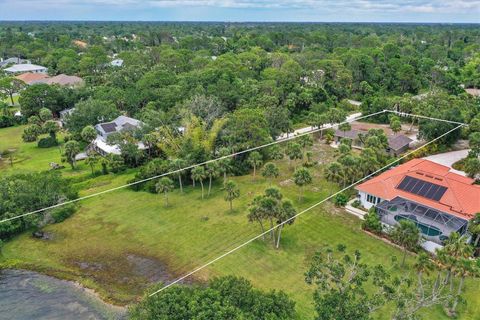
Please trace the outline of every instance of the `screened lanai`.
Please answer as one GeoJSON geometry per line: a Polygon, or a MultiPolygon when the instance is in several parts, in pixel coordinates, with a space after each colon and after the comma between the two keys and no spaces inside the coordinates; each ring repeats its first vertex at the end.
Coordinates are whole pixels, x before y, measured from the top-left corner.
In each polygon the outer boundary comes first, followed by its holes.
{"type": "Polygon", "coordinates": [[[400,221],[405,219],[413,221],[421,231],[424,237],[429,240],[441,244],[453,232],[457,232],[461,234],[465,233],[467,229],[468,221],[464,219],[455,216],[417,203],[400,197],[397,197],[390,201],[384,201],[377,205],[377,211],[382,222],[392,226],[400,221]]]}

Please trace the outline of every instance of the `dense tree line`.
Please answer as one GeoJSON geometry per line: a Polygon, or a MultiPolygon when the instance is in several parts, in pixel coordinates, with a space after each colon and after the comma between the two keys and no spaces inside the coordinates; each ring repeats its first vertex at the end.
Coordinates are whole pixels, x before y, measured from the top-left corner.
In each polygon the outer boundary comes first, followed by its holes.
{"type": "Polygon", "coordinates": [[[206,287],[192,286],[177,286],[156,295],[146,297],[130,311],[130,319],[167,319],[171,320],[180,319],[267,319],[277,320],[294,318],[296,314],[294,307],[295,303],[282,291],[273,291],[265,292],[253,287],[247,279],[228,276],[211,280],[206,287]]]}
{"type": "MultiPolygon", "coordinates": [[[[42,173],[19,173],[0,177],[0,220],[7,219],[36,210],[52,206],[76,197],[76,193],[62,177],[59,172],[46,172],[42,173]]],[[[0,239],[5,239],[26,230],[42,226],[49,222],[57,222],[55,217],[61,216],[66,212],[55,210],[51,210],[43,213],[29,215],[13,220],[2,222],[0,225],[0,239]]],[[[68,211],[71,209],[64,209],[68,211]]]]}

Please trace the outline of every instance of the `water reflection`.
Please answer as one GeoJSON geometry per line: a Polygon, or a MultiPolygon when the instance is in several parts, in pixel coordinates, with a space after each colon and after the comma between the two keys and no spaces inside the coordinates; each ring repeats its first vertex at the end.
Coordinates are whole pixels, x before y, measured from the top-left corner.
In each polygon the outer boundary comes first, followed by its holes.
{"type": "Polygon", "coordinates": [[[104,303],[92,295],[70,282],[61,280],[29,271],[21,270],[9,270],[0,270],[0,319],[19,320],[43,319],[54,320],[76,319],[80,320],[107,319],[125,319],[125,311],[104,303]]]}

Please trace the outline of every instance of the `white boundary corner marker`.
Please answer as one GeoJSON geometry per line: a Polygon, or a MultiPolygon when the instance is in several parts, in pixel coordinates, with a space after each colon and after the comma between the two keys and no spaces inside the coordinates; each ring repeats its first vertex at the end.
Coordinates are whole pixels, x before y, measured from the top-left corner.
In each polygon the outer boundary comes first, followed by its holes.
{"type": "Polygon", "coordinates": [[[64,202],[40,209],[29,212],[5,219],[0,220],[0,224],[9,221],[39,213],[66,205],[74,203],[108,193],[146,182],[166,176],[187,170],[221,160],[234,157],[238,155],[250,152],[288,141],[298,138],[302,136],[311,134],[331,128],[335,126],[356,121],[380,114],[384,113],[386,111],[384,110],[378,112],[358,117],[336,124],[331,124],[299,134],[279,140],[276,140],[266,144],[254,147],[228,155],[223,156],[200,163],[192,165],[165,173],[137,181],[99,192],[88,195],[64,202]]]}
{"type": "Polygon", "coordinates": [[[384,170],[430,144],[440,139],[454,131],[466,125],[467,124],[459,124],[459,125],[425,144],[407,153],[383,167],[368,175],[362,178],[348,186],[327,197],[320,201],[296,214],[296,215],[273,227],[246,241],[238,246],[233,248],[214,259],[197,268],[181,277],[166,285],[153,293],[149,294],[150,297],[155,295],[194,274],[221,259],[231,254],[263,236],[282,225],[290,221],[295,219],[306,212],[311,210],[334,197],[340,193],[349,189],[359,183],[384,170]]]}
{"type": "Polygon", "coordinates": [[[453,124],[464,126],[468,126],[467,124],[459,122],[448,120],[437,118],[424,116],[415,114],[400,112],[398,111],[385,109],[384,112],[388,112],[396,114],[403,117],[411,117],[423,119],[438,121],[453,124]]]}

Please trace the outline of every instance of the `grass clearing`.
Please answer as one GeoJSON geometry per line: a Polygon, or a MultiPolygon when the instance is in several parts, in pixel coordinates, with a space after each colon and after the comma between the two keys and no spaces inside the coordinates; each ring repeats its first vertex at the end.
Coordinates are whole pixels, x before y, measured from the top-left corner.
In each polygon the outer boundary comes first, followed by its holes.
{"type": "Polygon", "coordinates": [[[10,159],[7,157],[0,161],[0,172],[29,171],[38,171],[49,170],[49,162],[54,162],[61,163],[61,154],[60,147],[42,148],[38,148],[37,142],[25,143],[22,139],[22,133],[26,126],[16,126],[14,127],[4,128],[0,129],[0,152],[7,151],[13,153],[13,165],[10,165],[10,159]]]}
{"type": "MultiPolygon", "coordinates": [[[[199,186],[185,188],[185,194],[181,194],[177,188],[170,196],[170,206],[165,208],[163,196],[123,189],[83,201],[80,209],[74,216],[59,224],[46,226],[45,231],[53,234],[53,240],[34,239],[27,233],[17,237],[3,247],[1,260],[4,265],[37,270],[58,277],[75,280],[98,291],[104,298],[112,302],[123,304],[129,303],[137,299],[149,284],[156,281],[169,282],[203,264],[260,233],[260,226],[247,222],[246,213],[248,204],[255,195],[261,193],[270,184],[264,178],[248,176],[234,177],[241,191],[241,197],[234,202],[234,212],[229,212],[229,204],[224,200],[220,179],[213,187],[211,196],[202,201],[199,186]]],[[[301,319],[309,318],[313,315],[312,288],[305,284],[303,275],[314,252],[322,246],[343,243],[351,250],[360,249],[366,262],[388,264],[392,255],[401,256],[400,250],[367,235],[360,228],[360,221],[327,203],[302,215],[293,225],[284,228],[280,250],[274,250],[270,244],[257,240],[196,274],[194,280],[203,281],[210,277],[231,274],[244,276],[261,288],[285,290],[297,303],[297,309],[301,319]]],[[[308,207],[338,190],[337,186],[323,180],[320,164],[313,169],[314,183],[308,187],[303,200],[298,199],[299,190],[290,179],[293,169],[288,167],[287,161],[277,162],[281,168],[281,176],[275,180],[285,197],[293,200],[298,211],[308,207]]],[[[480,313],[480,299],[479,280],[467,282],[466,294],[468,302],[459,319],[476,319],[480,313]]],[[[128,171],[125,175],[101,176],[82,186],[84,194],[96,192],[123,183],[134,173],[128,171]]],[[[314,153],[322,165],[332,160],[334,150],[324,145],[316,145],[314,153]]],[[[429,319],[448,319],[439,308],[428,312],[429,319]]],[[[385,309],[378,312],[378,319],[388,319],[385,309]]],[[[408,258],[408,265],[412,265],[414,259],[408,258]]]]}

